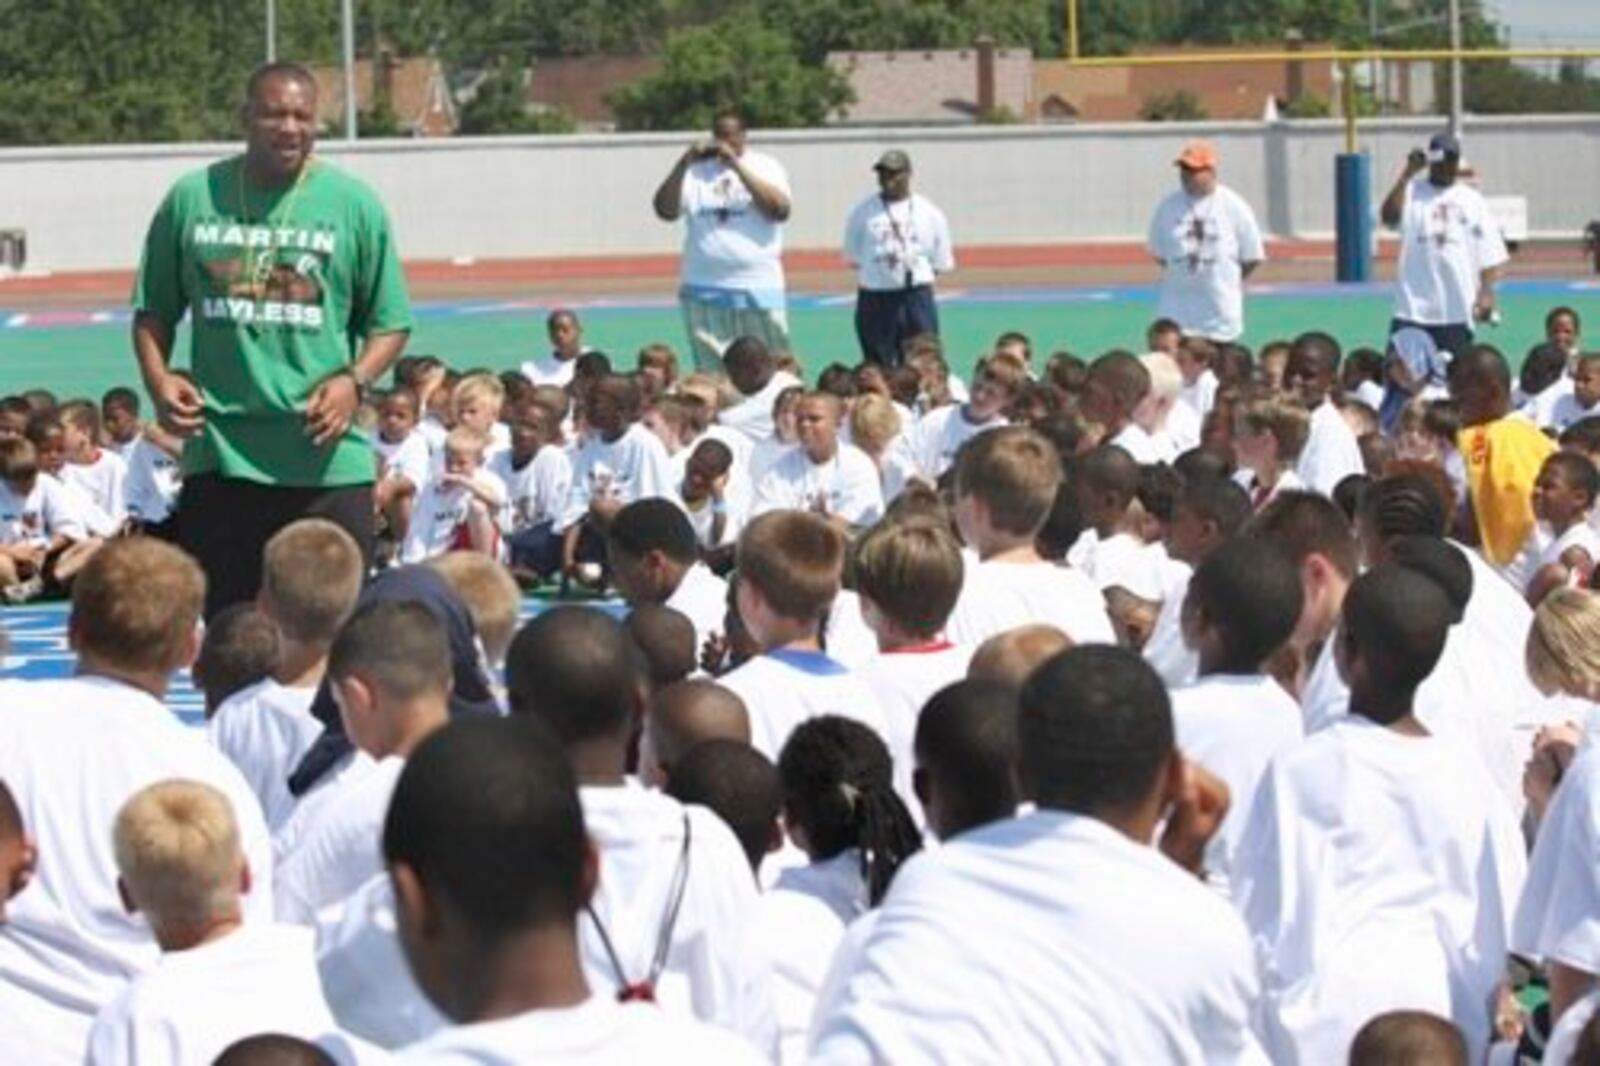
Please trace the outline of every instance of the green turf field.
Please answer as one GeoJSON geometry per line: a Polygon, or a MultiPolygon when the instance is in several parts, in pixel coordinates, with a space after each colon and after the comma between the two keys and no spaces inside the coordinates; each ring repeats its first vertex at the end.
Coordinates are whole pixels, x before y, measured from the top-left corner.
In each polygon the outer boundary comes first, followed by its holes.
{"type": "MultiPolygon", "coordinates": [[[[1143,331],[1154,314],[1154,295],[1147,289],[1063,290],[1016,289],[947,294],[941,305],[942,331],[954,368],[967,375],[975,358],[1004,330],[1020,330],[1033,338],[1037,359],[1064,348],[1087,358],[1113,347],[1142,348],[1143,331]]],[[[110,309],[93,320],[87,312],[19,317],[0,309],[0,394],[43,386],[64,395],[97,395],[109,386],[137,383],[124,314],[110,309]]],[[[543,305],[463,302],[420,305],[411,352],[438,354],[458,366],[511,367],[544,346],[543,305]]],[[[1312,328],[1330,330],[1348,347],[1382,344],[1392,301],[1387,286],[1276,286],[1250,297],[1246,311],[1250,346],[1312,328]]],[[[1588,321],[1600,323],[1600,285],[1582,281],[1513,281],[1502,285],[1503,326],[1482,330],[1480,337],[1501,347],[1515,364],[1542,335],[1543,314],[1558,303],[1575,306],[1588,321]]],[[[683,350],[683,330],[676,307],[662,301],[649,306],[578,305],[586,327],[586,340],[628,368],[638,347],[661,339],[683,350]]],[[[852,326],[852,304],[848,298],[807,296],[793,298],[789,316],[797,350],[812,372],[835,360],[853,364],[858,358],[852,326]]]]}

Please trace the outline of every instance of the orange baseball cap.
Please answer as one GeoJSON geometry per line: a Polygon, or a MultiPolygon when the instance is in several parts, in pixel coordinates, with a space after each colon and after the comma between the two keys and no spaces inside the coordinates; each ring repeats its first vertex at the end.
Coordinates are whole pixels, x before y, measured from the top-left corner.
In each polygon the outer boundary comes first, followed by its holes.
{"type": "Polygon", "coordinates": [[[1192,140],[1186,144],[1175,161],[1177,165],[1190,169],[1216,169],[1218,164],[1218,154],[1214,145],[1207,140],[1192,140]]]}

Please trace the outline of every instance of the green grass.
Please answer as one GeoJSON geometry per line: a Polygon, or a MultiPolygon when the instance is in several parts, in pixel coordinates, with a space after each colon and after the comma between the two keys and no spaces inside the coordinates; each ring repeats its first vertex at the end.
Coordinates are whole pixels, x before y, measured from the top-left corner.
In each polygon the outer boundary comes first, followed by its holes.
{"type": "MultiPolygon", "coordinates": [[[[1033,339],[1037,361],[1062,348],[1088,358],[1115,346],[1142,350],[1144,329],[1155,313],[1153,299],[1122,294],[1116,299],[1058,301],[1021,293],[1016,301],[948,301],[941,309],[942,330],[952,366],[966,375],[979,354],[1004,330],[1021,330],[1033,339]]],[[[44,386],[63,396],[97,395],[113,385],[138,383],[126,325],[0,329],[0,394],[44,386]]],[[[1252,298],[1247,308],[1249,346],[1315,328],[1329,330],[1347,347],[1382,344],[1391,310],[1388,292],[1359,289],[1348,295],[1269,295],[1252,298]]],[[[409,350],[441,355],[457,366],[512,367],[545,347],[541,310],[471,314],[433,313],[424,308],[409,350]]],[[[587,342],[606,352],[621,366],[631,367],[634,351],[660,339],[683,351],[682,326],[676,307],[596,308],[583,311],[587,342]]],[[[1558,303],[1572,303],[1592,321],[1600,322],[1600,302],[1593,294],[1547,285],[1508,286],[1501,300],[1504,326],[1482,331],[1481,338],[1500,347],[1515,364],[1541,336],[1544,312],[1558,303]]],[[[810,372],[837,360],[851,365],[858,360],[850,305],[806,302],[791,308],[790,319],[796,346],[810,372]]],[[[180,339],[179,352],[186,352],[187,339],[180,339]]]]}

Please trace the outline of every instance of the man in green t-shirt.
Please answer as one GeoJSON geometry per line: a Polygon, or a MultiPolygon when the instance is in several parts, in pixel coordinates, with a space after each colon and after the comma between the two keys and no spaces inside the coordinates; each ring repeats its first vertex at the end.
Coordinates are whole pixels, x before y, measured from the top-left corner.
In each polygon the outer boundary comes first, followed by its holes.
{"type": "Polygon", "coordinates": [[[208,613],[256,596],[265,541],[290,521],[309,516],[328,517],[348,530],[370,558],[373,535],[372,487],[376,465],[369,442],[352,422],[367,384],[386,373],[403,349],[412,323],[405,283],[385,212],[369,188],[312,155],[316,122],[316,83],[298,64],[276,63],[259,68],[249,79],[244,116],[247,133],[246,151],[179,179],[160,206],[149,228],[134,294],[134,345],[144,382],[164,425],[186,438],[178,516],[178,540],[201,562],[209,579],[208,613]],[[191,377],[170,369],[175,329],[186,313],[192,315],[191,377]]]}

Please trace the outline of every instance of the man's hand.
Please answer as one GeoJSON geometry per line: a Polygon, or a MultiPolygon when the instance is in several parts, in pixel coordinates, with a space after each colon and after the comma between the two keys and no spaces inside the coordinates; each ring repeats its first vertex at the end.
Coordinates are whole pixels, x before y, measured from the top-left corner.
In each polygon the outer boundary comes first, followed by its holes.
{"type": "Polygon", "coordinates": [[[1223,780],[1196,764],[1185,760],[1183,781],[1158,844],[1160,850],[1176,863],[1197,875],[1202,873],[1205,847],[1218,830],[1230,807],[1230,797],[1227,785],[1223,780]]]}
{"type": "Polygon", "coordinates": [[[335,442],[348,430],[359,404],[359,388],[350,374],[340,373],[326,379],[314,389],[308,401],[305,416],[306,433],[315,447],[324,447],[335,442]]]}
{"type": "Polygon", "coordinates": [[[1495,312],[1496,304],[1496,298],[1494,290],[1489,288],[1481,288],[1473,307],[1473,318],[1479,322],[1488,322],[1495,312]]]}
{"type": "Polygon", "coordinates": [[[178,437],[190,437],[200,432],[204,425],[203,398],[199,389],[194,383],[180,375],[166,371],[162,376],[147,384],[157,411],[159,426],[178,437]]]}
{"type": "Polygon", "coordinates": [[[1428,165],[1426,154],[1420,149],[1413,149],[1408,154],[1403,172],[1408,180],[1427,169],[1428,165]]]}

